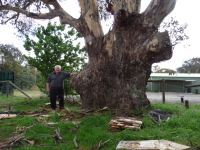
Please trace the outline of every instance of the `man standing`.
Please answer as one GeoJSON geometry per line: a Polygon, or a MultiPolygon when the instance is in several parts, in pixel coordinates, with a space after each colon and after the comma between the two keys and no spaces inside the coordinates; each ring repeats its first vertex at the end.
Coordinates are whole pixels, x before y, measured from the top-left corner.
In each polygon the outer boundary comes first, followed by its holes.
{"type": "Polygon", "coordinates": [[[70,77],[70,73],[65,72],[61,71],[61,67],[60,65],[56,65],[54,68],[54,72],[53,73],[49,75],[48,79],[47,88],[48,93],[49,91],[50,97],[51,108],[54,110],[56,109],[56,100],[58,97],[59,101],[59,107],[60,109],[64,109],[64,79],[68,78],[70,77]]]}

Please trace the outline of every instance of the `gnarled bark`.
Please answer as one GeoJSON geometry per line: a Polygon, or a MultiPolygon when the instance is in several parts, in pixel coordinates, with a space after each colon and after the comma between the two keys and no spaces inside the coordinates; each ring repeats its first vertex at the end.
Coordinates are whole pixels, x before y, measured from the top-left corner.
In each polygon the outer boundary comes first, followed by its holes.
{"type": "Polygon", "coordinates": [[[149,102],[145,94],[147,81],[151,72],[151,65],[155,62],[157,62],[171,58],[172,52],[172,48],[167,31],[159,34],[157,28],[163,19],[173,8],[175,4],[175,0],[169,0],[168,2],[160,0],[152,0],[152,1],[147,9],[143,14],[139,14],[139,10],[140,2],[136,0],[135,1],[123,0],[117,0],[113,2],[113,8],[115,20],[113,28],[103,39],[100,44],[92,43],[92,46],[96,48],[88,51],[101,51],[96,55],[88,55],[94,59],[89,63],[85,70],[81,72],[73,82],[78,92],[80,93],[84,108],[89,109],[98,109],[107,106],[118,113],[127,115],[134,109],[143,107],[149,105],[149,102]],[[131,5],[130,2],[135,3],[135,5],[131,5]]]}

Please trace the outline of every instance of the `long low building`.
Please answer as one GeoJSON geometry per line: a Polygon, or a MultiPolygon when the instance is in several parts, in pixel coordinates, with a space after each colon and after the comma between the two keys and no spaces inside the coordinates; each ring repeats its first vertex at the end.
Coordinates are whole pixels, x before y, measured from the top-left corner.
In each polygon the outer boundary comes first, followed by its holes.
{"type": "Polygon", "coordinates": [[[200,93],[200,74],[198,73],[152,73],[148,81],[147,87],[147,91],[155,92],[159,92],[163,91],[163,89],[167,92],[179,92],[196,93],[196,94],[200,93]]]}

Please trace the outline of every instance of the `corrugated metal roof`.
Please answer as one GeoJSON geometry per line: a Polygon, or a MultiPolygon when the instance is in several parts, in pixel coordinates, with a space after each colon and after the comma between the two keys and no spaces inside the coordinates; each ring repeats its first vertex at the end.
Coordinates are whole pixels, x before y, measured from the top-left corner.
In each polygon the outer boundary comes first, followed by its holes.
{"type": "Polygon", "coordinates": [[[172,74],[166,73],[151,73],[151,75],[149,76],[154,77],[173,77],[171,78],[176,77],[200,77],[200,73],[176,73],[172,74]]]}
{"type": "MultiPolygon", "coordinates": [[[[197,80],[188,80],[174,79],[164,79],[165,83],[166,82],[171,82],[169,81],[174,82],[193,82],[197,80]]],[[[161,82],[164,80],[162,79],[157,79],[159,80],[152,79],[154,80],[148,80],[148,82],[161,82]]]]}

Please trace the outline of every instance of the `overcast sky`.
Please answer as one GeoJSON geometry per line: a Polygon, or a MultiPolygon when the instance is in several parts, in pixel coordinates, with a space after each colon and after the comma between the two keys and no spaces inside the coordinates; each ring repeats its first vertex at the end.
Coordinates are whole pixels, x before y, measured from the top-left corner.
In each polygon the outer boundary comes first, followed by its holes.
{"type": "MultiPolygon", "coordinates": [[[[199,46],[200,40],[199,35],[200,37],[200,23],[199,19],[200,11],[199,7],[200,5],[200,0],[177,0],[177,3],[175,8],[172,13],[167,16],[166,19],[167,20],[172,17],[175,17],[180,23],[181,24],[188,24],[188,26],[186,30],[186,34],[189,36],[189,40],[186,41],[176,46],[173,52],[173,56],[170,60],[162,62],[157,64],[158,65],[162,68],[166,68],[175,69],[183,64],[184,61],[190,59],[194,57],[200,57],[200,51],[199,46]]],[[[12,27],[12,26],[7,25],[5,26],[0,26],[0,44],[12,44],[17,47],[25,54],[25,50],[23,50],[23,41],[22,41],[15,35],[15,31],[12,27]]],[[[78,3],[74,0],[66,0],[66,4],[65,6],[69,6],[71,7],[65,9],[71,9],[70,12],[75,18],[79,15],[77,9],[78,3]],[[67,4],[68,3],[72,3],[71,4],[67,4]]],[[[151,0],[142,0],[142,10],[144,10],[150,1],[151,0]]],[[[109,28],[109,26],[104,24],[105,30],[109,28]]]]}

